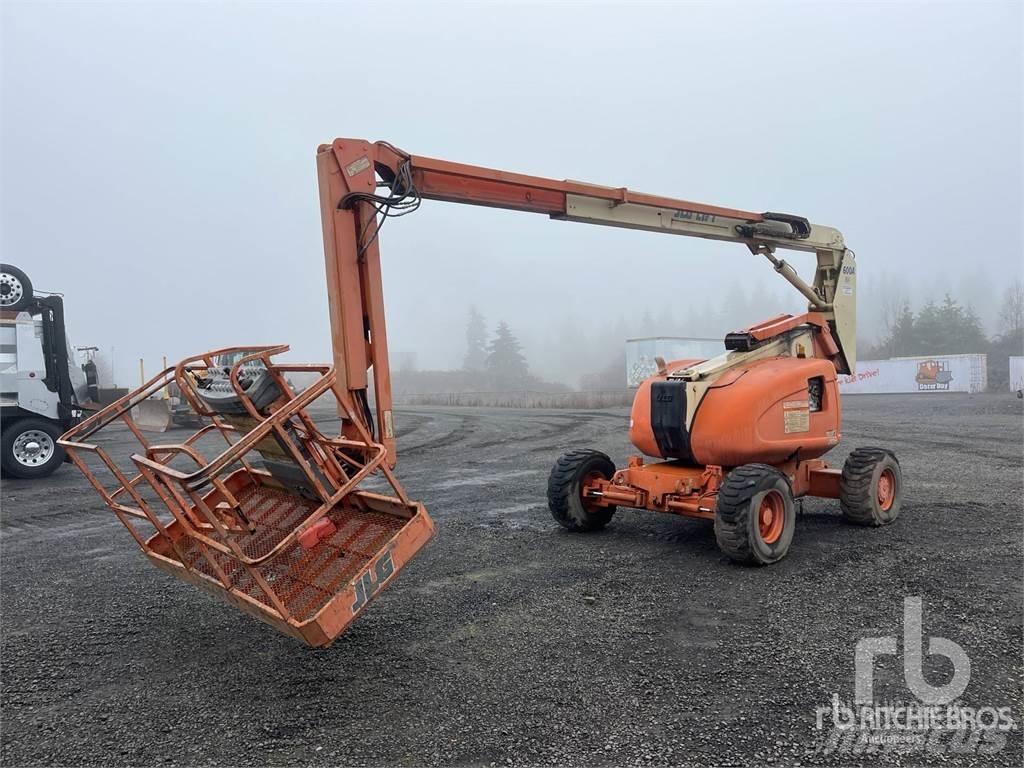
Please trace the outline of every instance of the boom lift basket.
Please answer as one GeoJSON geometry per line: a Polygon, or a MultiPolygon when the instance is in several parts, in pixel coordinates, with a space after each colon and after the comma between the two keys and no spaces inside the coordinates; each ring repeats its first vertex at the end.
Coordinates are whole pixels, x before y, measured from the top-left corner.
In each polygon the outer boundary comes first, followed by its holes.
{"type": "MultiPolygon", "coordinates": [[[[409,500],[388,465],[385,447],[373,439],[348,391],[337,383],[333,366],[276,364],[270,359],[288,346],[226,348],[188,358],[68,431],[59,442],[155,565],[312,646],[328,646],[433,536],[433,524],[422,504],[409,500]],[[208,423],[179,443],[149,444],[131,417],[131,408],[171,382],[208,423]],[[121,420],[140,446],[126,461],[113,458],[96,435],[121,420]],[[313,421],[309,407],[321,397],[334,405],[327,418],[341,417],[345,436],[327,437],[313,421]],[[391,487],[391,495],[359,488],[364,481],[379,473],[391,487]],[[316,375],[313,384],[296,393],[286,374],[316,375]],[[98,478],[96,456],[113,476],[116,486],[112,491],[98,478]],[[215,365],[218,356],[244,353],[230,368],[215,365]],[[221,450],[213,459],[205,458],[211,447],[221,450]]],[[[105,436],[123,444],[124,431],[110,430],[105,436]]]]}

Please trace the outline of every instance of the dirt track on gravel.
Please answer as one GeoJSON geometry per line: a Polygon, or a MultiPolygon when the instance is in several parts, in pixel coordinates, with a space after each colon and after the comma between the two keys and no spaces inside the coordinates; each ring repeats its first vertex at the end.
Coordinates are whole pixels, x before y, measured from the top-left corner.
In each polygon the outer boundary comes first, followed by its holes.
{"type": "MultiPolygon", "coordinates": [[[[853,645],[863,637],[901,634],[903,596],[922,596],[925,632],[958,642],[972,659],[971,680],[961,700],[969,706],[1011,706],[1022,725],[1022,402],[1008,396],[852,396],[845,400],[844,444],[828,458],[838,464],[857,445],[884,445],[896,451],[905,473],[906,495],[901,520],[884,530],[844,525],[836,502],[807,500],[788,559],[767,569],[736,567],[718,553],[709,523],[621,509],[604,533],[569,535],[551,520],[544,498],[547,472],[562,449],[597,447],[621,463],[629,453],[625,410],[569,411],[415,408],[398,411],[400,476],[410,494],[424,502],[437,523],[437,538],[330,649],[312,651],[148,566],[130,538],[71,466],[42,482],[3,481],[0,529],[2,634],[2,761],[4,765],[83,764],[371,764],[375,765],[522,764],[833,764],[898,762],[896,756],[819,753],[814,708],[853,696],[853,645]]],[[[1021,730],[995,755],[911,753],[902,764],[1021,764],[1021,730]]],[[[898,658],[876,664],[876,700],[910,699],[898,658]]],[[[937,685],[951,670],[933,655],[924,670],[937,685]]]]}

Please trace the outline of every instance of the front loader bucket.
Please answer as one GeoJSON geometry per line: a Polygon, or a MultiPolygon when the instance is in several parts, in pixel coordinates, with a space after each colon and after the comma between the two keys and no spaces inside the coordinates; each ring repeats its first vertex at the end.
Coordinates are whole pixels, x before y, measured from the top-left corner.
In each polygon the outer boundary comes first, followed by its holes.
{"type": "Polygon", "coordinates": [[[141,401],[131,409],[131,417],[140,430],[151,432],[157,432],[161,433],[167,431],[171,423],[171,412],[167,401],[163,399],[156,399],[148,398],[141,401]]]}
{"type": "Polygon", "coordinates": [[[422,505],[409,500],[389,469],[384,446],[373,440],[329,366],[274,365],[269,358],[288,347],[254,347],[215,351],[186,360],[69,431],[59,440],[152,562],[160,568],[312,646],[329,646],[433,536],[433,524],[422,505]],[[179,444],[149,445],[129,413],[138,402],[173,378],[197,412],[211,421],[179,444]],[[142,447],[129,458],[138,473],[131,478],[95,439],[103,427],[119,419],[126,423],[142,447]],[[315,399],[330,393],[343,417],[359,436],[326,437],[306,410],[315,399]],[[120,484],[113,492],[103,486],[87,463],[98,456],[120,484]],[[317,381],[297,395],[287,383],[285,373],[318,373],[317,381]],[[383,475],[394,493],[371,492],[358,486],[373,473],[383,475]],[[236,350],[247,354],[229,370],[213,365],[214,357],[236,350]],[[218,435],[226,446],[211,460],[202,453],[218,435]]]}

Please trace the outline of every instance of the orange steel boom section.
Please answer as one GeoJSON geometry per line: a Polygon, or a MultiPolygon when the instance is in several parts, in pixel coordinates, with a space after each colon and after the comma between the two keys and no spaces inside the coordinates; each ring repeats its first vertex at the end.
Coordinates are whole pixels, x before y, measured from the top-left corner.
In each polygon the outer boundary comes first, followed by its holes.
{"type": "MultiPolygon", "coordinates": [[[[411,185],[420,198],[545,214],[558,219],[569,216],[567,195],[575,195],[607,201],[610,207],[627,204],[740,220],[752,224],[764,221],[764,214],[635,192],[625,189],[571,181],[562,181],[407,154],[385,142],[372,143],[357,139],[339,139],[318,148],[317,159],[334,361],[340,379],[346,383],[354,402],[347,403],[370,423],[367,393],[369,384],[368,369],[373,369],[378,436],[388,452],[388,464],[395,465],[392,401],[381,278],[378,230],[382,224],[381,209],[371,198],[379,187],[378,174],[392,188],[407,168],[411,185]]],[[[696,236],[748,243],[753,242],[730,231],[726,233],[707,232],[696,236]]]]}
{"type": "Polygon", "coordinates": [[[413,175],[418,190],[424,198],[541,213],[557,217],[567,213],[566,194],[572,194],[603,199],[612,204],[628,203],[742,219],[752,222],[763,221],[762,214],[635,192],[624,187],[616,188],[566,180],[561,181],[434,159],[420,156],[411,156],[413,175]]]}

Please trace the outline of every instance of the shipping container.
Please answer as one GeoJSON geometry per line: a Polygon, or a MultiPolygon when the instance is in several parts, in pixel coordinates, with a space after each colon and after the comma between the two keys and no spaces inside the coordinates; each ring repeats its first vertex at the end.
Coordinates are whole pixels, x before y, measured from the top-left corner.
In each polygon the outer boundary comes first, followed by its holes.
{"type": "Polygon", "coordinates": [[[961,354],[858,361],[855,374],[838,376],[840,392],[846,394],[915,393],[954,392],[976,393],[987,389],[987,356],[983,354],[961,354]]]}
{"type": "Polygon", "coordinates": [[[1024,356],[1009,356],[1009,381],[1011,391],[1020,392],[1024,389],[1024,356]]]}
{"type": "Polygon", "coordinates": [[[641,382],[655,373],[657,369],[655,358],[660,357],[667,361],[686,359],[706,359],[722,354],[725,350],[723,339],[698,338],[694,337],[646,337],[626,340],[626,378],[628,387],[638,387],[641,382]]]}

